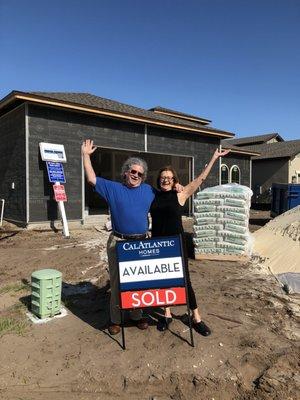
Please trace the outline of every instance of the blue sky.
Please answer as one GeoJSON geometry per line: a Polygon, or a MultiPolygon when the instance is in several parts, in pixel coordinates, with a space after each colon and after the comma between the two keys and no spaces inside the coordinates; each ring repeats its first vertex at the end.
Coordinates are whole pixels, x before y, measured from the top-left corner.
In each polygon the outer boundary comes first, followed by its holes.
{"type": "Polygon", "coordinates": [[[278,132],[285,140],[300,139],[300,1],[296,0],[149,0],[60,0],[44,1],[0,0],[0,99],[13,90],[28,91],[52,91],[87,92],[147,109],[157,105],[200,116],[212,120],[212,126],[235,133],[237,137],[274,132],[278,132]]]}

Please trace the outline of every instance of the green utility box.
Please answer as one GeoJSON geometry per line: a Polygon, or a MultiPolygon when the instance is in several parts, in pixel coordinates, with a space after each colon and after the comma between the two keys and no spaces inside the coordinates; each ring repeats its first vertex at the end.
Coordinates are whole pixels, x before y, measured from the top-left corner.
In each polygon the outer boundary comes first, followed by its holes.
{"type": "Polygon", "coordinates": [[[60,313],[61,303],[62,276],[61,272],[54,269],[44,269],[33,272],[31,276],[31,311],[36,315],[42,319],[48,317],[52,317],[60,313]]]}

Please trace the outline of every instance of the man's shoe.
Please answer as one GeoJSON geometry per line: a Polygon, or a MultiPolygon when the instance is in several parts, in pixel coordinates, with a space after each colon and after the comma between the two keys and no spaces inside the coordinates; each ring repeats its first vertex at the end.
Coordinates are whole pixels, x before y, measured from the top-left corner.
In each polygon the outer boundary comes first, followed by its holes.
{"type": "Polygon", "coordinates": [[[136,321],[136,325],[139,329],[144,330],[148,328],[148,322],[146,318],[141,318],[140,320],[136,321]]]}
{"type": "Polygon", "coordinates": [[[163,331],[167,330],[170,323],[172,323],[172,318],[170,317],[163,317],[159,319],[157,323],[157,328],[159,331],[163,331]]]}
{"type": "Polygon", "coordinates": [[[198,322],[194,322],[193,320],[193,327],[195,331],[203,336],[209,336],[211,334],[211,330],[210,329],[203,321],[198,322]]]}
{"type": "Polygon", "coordinates": [[[111,335],[115,335],[119,333],[121,329],[120,325],[115,324],[111,324],[108,329],[108,330],[111,335]]]}

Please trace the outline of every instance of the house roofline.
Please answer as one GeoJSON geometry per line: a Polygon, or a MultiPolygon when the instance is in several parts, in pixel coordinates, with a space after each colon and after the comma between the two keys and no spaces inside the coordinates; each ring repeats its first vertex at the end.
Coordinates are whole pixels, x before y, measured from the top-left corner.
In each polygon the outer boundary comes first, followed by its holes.
{"type": "Polygon", "coordinates": [[[141,116],[137,116],[113,111],[100,109],[96,107],[81,105],[77,103],[63,101],[43,96],[34,95],[29,93],[17,91],[12,91],[0,101],[0,109],[6,106],[16,100],[22,100],[34,103],[53,106],[78,111],[101,115],[113,118],[117,118],[133,122],[146,123],[152,125],[192,132],[204,134],[209,136],[233,138],[234,134],[229,132],[219,130],[211,128],[207,129],[204,127],[199,129],[182,124],[175,124],[175,123],[159,121],[151,118],[141,116]]]}
{"type": "Polygon", "coordinates": [[[181,119],[186,120],[203,123],[209,124],[211,121],[206,120],[198,118],[188,117],[187,117],[184,115],[168,112],[157,110],[153,110],[154,113],[159,114],[165,115],[181,119]]]}
{"type": "Polygon", "coordinates": [[[153,111],[155,113],[170,116],[181,119],[188,120],[194,122],[198,122],[203,124],[206,125],[210,124],[212,121],[205,118],[199,117],[198,117],[184,113],[177,111],[163,108],[159,106],[160,107],[154,107],[149,109],[149,111],[153,111]]]}
{"type": "MultiPolygon", "coordinates": [[[[254,156],[258,156],[262,153],[255,152],[245,151],[240,151],[236,149],[230,149],[230,153],[244,154],[254,156]]],[[[223,145],[222,148],[224,148],[223,145]]]]}
{"type": "Polygon", "coordinates": [[[253,156],[259,156],[261,154],[260,152],[243,149],[242,147],[240,148],[236,146],[232,147],[228,144],[226,144],[222,143],[221,146],[224,149],[230,149],[230,152],[233,153],[241,154],[245,154],[253,156]]]}

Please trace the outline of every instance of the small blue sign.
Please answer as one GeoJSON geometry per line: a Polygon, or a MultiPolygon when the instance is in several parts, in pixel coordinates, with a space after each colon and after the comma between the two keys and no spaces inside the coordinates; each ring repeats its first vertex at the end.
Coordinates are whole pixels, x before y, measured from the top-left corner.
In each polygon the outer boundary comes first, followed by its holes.
{"type": "Polygon", "coordinates": [[[53,183],[57,182],[64,183],[66,182],[65,178],[64,171],[62,163],[54,162],[46,162],[48,174],[49,182],[53,183]]]}

